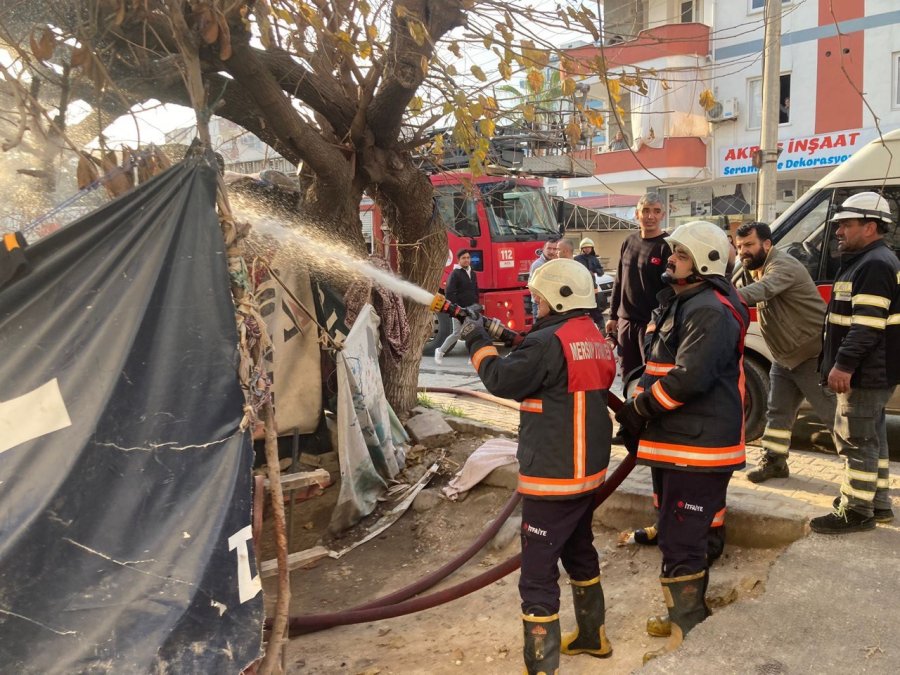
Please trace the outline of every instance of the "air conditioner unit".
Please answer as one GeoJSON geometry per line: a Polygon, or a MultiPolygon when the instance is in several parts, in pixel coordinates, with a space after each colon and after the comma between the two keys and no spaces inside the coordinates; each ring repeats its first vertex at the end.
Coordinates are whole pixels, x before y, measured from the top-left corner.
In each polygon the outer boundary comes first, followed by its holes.
{"type": "Polygon", "coordinates": [[[707,120],[711,122],[721,122],[731,120],[736,120],[738,116],[738,101],[735,97],[721,101],[717,101],[710,110],[706,112],[707,120]]]}

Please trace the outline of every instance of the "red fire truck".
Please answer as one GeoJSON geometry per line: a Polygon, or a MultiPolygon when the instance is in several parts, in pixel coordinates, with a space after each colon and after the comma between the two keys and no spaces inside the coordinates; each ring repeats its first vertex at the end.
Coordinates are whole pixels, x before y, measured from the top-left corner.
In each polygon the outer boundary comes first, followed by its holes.
{"type": "MultiPolygon", "coordinates": [[[[501,319],[511,330],[522,331],[532,326],[531,299],[527,286],[530,266],[548,238],[559,234],[559,227],[541,179],[486,176],[475,178],[467,172],[446,172],[432,175],[437,213],[447,229],[447,260],[441,283],[441,291],[454,264],[457,250],[464,247],[471,251],[473,269],[477,272],[481,303],[487,315],[501,319]]],[[[431,355],[451,332],[451,318],[444,314],[434,314],[434,335],[425,345],[424,354],[431,355]]],[[[364,224],[371,225],[373,242],[381,242],[380,216],[372,204],[363,205],[362,214],[364,224]]]]}

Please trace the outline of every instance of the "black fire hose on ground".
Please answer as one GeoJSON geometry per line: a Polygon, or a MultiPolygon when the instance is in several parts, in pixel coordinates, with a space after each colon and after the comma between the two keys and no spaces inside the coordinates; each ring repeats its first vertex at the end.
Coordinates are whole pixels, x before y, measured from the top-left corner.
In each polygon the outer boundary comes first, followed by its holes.
{"type": "MultiPolygon", "coordinates": [[[[358,607],[334,613],[292,617],[289,621],[289,635],[293,637],[338,626],[382,620],[429,609],[464,596],[497,581],[518,568],[521,561],[521,554],[516,555],[475,577],[433,594],[416,598],[406,599],[436,584],[463,564],[489,540],[488,531],[499,528],[519,501],[520,495],[516,492],[503,508],[506,515],[498,516],[485,533],[458,557],[435,572],[407,587],[358,607]]],[[[630,452],[595,495],[594,505],[595,509],[617,488],[635,466],[635,452],[630,452]]],[[[616,412],[623,402],[610,392],[608,399],[609,407],[616,412]]],[[[266,627],[270,628],[270,620],[266,620],[266,627]]]]}

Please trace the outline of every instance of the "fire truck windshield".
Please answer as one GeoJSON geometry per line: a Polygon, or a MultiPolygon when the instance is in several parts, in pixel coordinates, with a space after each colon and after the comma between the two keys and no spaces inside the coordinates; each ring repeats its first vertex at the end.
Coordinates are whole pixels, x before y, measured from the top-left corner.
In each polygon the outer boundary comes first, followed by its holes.
{"type": "Polygon", "coordinates": [[[508,237],[520,240],[539,240],[558,233],[559,228],[551,210],[546,194],[542,188],[522,185],[510,182],[482,185],[483,202],[488,215],[492,235],[496,238],[508,237]]]}

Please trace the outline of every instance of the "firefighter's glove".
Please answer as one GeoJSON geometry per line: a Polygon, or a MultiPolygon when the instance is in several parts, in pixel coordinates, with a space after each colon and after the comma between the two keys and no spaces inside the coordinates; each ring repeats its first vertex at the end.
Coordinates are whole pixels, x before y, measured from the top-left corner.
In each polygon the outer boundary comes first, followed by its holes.
{"type": "MultiPolygon", "coordinates": [[[[615,415],[616,420],[621,426],[623,431],[634,439],[639,439],[644,430],[648,419],[640,413],[633,399],[626,402],[615,415]]],[[[626,443],[626,447],[630,444],[626,443]]]]}
{"type": "Polygon", "coordinates": [[[491,338],[485,329],[484,323],[481,318],[477,318],[467,317],[464,322],[461,331],[460,336],[464,341],[468,348],[475,342],[492,342],[491,338]]]}
{"type": "Polygon", "coordinates": [[[476,318],[481,317],[484,310],[484,307],[480,304],[477,303],[470,305],[465,308],[471,317],[476,318]]]}

